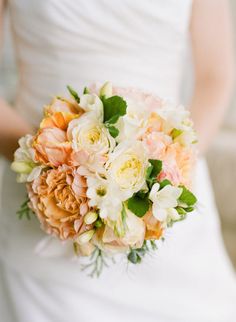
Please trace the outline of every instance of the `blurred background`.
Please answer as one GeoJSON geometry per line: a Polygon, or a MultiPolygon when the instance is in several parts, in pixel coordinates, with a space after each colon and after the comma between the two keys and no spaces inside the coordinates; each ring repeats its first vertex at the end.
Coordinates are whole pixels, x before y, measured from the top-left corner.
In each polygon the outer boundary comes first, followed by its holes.
{"type": "MultiPolygon", "coordinates": [[[[230,107],[226,116],[222,127],[212,147],[208,153],[207,158],[214,190],[216,201],[221,218],[223,235],[226,247],[233,263],[236,269],[236,190],[235,186],[236,182],[236,87],[235,90],[235,94],[230,107]]],[[[11,35],[7,17],[5,23],[6,25],[4,39],[4,44],[0,67],[0,95],[12,102],[14,98],[17,79],[17,74],[15,66],[14,51],[12,47],[11,35]]],[[[236,19],[236,0],[231,0],[233,21],[236,19]]],[[[235,25],[235,44],[236,42],[236,23],[235,25]]],[[[187,97],[189,93],[183,93],[187,97]]],[[[189,70],[185,72],[188,74],[189,70]]],[[[191,89],[188,89],[190,93],[191,89]]]]}

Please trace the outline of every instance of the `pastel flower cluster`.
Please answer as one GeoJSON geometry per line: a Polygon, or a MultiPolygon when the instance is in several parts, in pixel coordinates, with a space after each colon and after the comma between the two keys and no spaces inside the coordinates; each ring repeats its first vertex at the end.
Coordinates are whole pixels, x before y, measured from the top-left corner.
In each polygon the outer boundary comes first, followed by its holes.
{"type": "Polygon", "coordinates": [[[29,206],[36,215],[44,231],[64,241],[72,241],[77,254],[88,256],[96,251],[108,253],[125,252],[132,263],[138,263],[149,246],[154,247],[154,241],[163,237],[167,228],[177,222],[186,218],[186,215],[194,210],[197,200],[190,190],[196,156],[195,142],[196,136],[188,112],[181,106],[174,105],[155,96],[131,89],[113,87],[108,81],[100,88],[93,86],[84,89],[84,93],[80,96],[69,86],[71,99],[56,97],[44,110],[44,115],[36,135],[27,135],[19,140],[19,147],[16,152],[12,168],[17,174],[17,181],[26,182],[29,200],[29,206]]]}

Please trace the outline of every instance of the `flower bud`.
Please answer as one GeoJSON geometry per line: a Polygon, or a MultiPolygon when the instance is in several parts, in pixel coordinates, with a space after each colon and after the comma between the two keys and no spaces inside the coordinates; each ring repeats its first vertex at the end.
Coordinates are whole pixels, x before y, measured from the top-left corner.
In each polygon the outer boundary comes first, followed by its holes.
{"type": "Polygon", "coordinates": [[[95,230],[93,229],[88,231],[87,231],[83,233],[80,235],[79,236],[76,240],[78,243],[78,244],[82,245],[88,243],[91,239],[93,236],[95,232],[95,230]]]}
{"type": "Polygon", "coordinates": [[[111,97],[112,95],[112,86],[111,82],[107,82],[101,87],[100,91],[100,95],[101,97],[104,96],[107,98],[111,97]]]}
{"type": "Polygon", "coordinates": [[[85,216],[84,219],[85,224],[89,225],[93,223],[97,220],[98,216],[98,214],[96,213],[97,212],[92,211],[88,212],[85,216]]]}
{"type": "Polygon", "coordinates": [[[24,162],[18,161],[14,161],[13,163],[12,161],[11,168],[12,170],[18,173],[24,173],[26,174],[31,172],[32,171],[32,167],[27,163],[23,161],[24,162]]]}

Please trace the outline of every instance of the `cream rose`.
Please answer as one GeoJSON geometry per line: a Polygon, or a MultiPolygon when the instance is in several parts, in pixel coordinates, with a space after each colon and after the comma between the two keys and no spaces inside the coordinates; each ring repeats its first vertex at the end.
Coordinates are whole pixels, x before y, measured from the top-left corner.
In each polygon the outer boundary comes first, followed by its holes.
{"type": "Polygon", "coordinates": [[[70,122],[67,133],[70,141],[72,141],[72,147],[75,153],[83,152],[87,153],[88,157],[88,161],[92,162],[99,161],[98,159],[104,157],[113,149],[115,145],[115,141],[103,124],[98,121],[93,115],[89,114],[84,114],[78,119],[76,119],[70,122]]]}
{"type": "Polygon", "coordinates": [[[118,144],[114,151],[109,155],[109,159],[106,166],[107,166],[108,175],[112,181],[113,181],[117,184],[121,191],[126,194],[126,198],[128,198],[141,189],[145,184],[145,175],[148,164],[147,154],[143,145],[141,141],[132,141],[118,144]]]}

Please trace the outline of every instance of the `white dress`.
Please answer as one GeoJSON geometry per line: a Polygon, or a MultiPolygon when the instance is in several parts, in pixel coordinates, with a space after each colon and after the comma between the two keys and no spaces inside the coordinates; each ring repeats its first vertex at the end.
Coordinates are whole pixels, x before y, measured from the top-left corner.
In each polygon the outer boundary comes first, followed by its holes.
{"type": "MultiPolygon", "coordinates": [[[[202,211],[191,214],[187,220],[177,224],[168,233],[166,240],[153,258],[147,257],[142,265],[128,266],[123,259],[105,270],[99,279],[92,279],[80,271],[80,265],[64,254],[67,249],[53,249],[51,257],[39,256],[35,253],[35,247],[44,235],[36,219],[18,221],[16,211],[25,196],[24,186],[15,183],[15,176],[9,169],[9,164],[2,165],[0,240],[1,265],[0,274],[0,314],[2,322],[62,322],[66,321],[81,322],[214,322],[232,322],[236,320],[236,282],[233,270],[224,249],[217,212],[212,195],[208,173],[204,160],[200,160],[198,164],[195,188],[202,207],[202,211]]],[[[42,106],[55,94],[65,94],[65,87],[68,83],[78,90],[94,81],[102,82],[109,80],[117,85],[137,87],[178,101],[182,75],[184,54],[188,37],[188,27],[191,8],[191,0],[122,0],[118,1],[98,0],[9,0],[10,14],[20,78],[15,105],[19,112],[32,124],[37,125],[42,115],[42,106]]]]}

